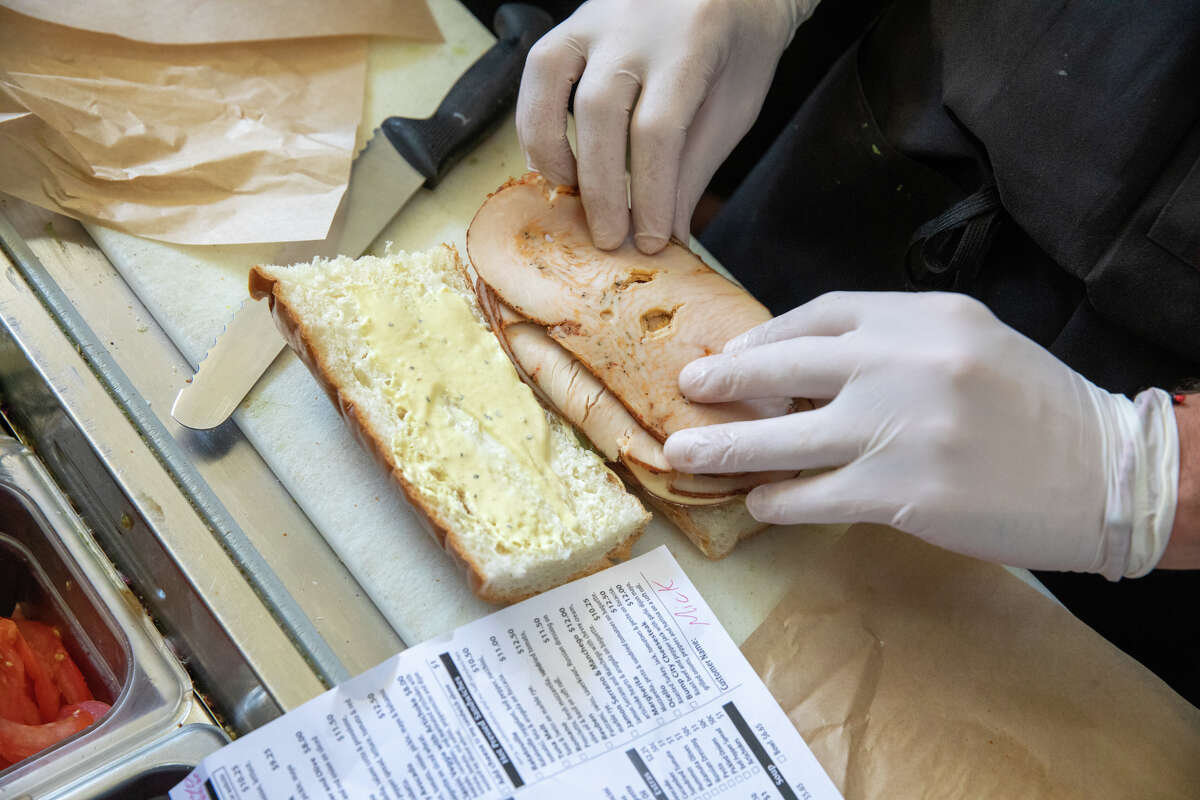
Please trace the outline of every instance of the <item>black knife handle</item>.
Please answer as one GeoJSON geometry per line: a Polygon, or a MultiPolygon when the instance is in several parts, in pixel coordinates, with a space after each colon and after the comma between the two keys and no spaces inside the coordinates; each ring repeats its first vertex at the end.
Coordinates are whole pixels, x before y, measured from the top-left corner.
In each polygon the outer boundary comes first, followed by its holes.
{"type": "Polygon", "coordinates": [[[494,28],[499,40],[459,78],[431,117],[424,119],[390,117],[382,123],[382,130],[395,148],[425,179],[426,188],[434,188],[452,165],[476,145],[502,120],[516,99],[526,56],[535,42],[553,26],[553,19],[546,11],[524,3],[509,3],[499,7],[494,18],[494,28]]]}

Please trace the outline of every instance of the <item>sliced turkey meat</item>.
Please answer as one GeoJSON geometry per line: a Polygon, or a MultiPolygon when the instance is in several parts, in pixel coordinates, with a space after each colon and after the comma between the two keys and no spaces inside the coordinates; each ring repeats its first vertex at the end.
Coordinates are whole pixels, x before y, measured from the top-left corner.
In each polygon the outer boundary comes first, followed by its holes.
{"type": "Polygon", "coordinates": [[[780,415],[789,411],[787,400],[695,405],[684,399],[677,386],[678,373],[690,360],[719,351],[727,340],[771,318],[769,311],[746,292],[703,263],[695,254],[674,241],[656,256],[645,256],[628,241],[610,253],[593,247],[580,201],[575,190],[552,187],[538,175],[528,175],[504,186],[484,203],[467,232],[468,254],[478,276],[517,316],[537,323],[591,372],[653,438],[662,443],[669,434],[684,428],[780,415]]]}
{"type": "Polygon", "coordinates": [[[501,302],[482,279],[477,279],[476,284],[476,293],[485,316],[496,332],[502,330],[513,324],[530,322],[527,318],[520,315],[509,306],[501,302]]]}
{"type": "Polygon", "coordinates": [[[608,460],[622,462],[646,489],[662,499],[681,505],[707,505],[720,503],[763,483],[790,477],[792,473],[770,472],[723,476],[694,475],[673,471],[664,456],[661,443],[647,433],[630,414],[581,363],[546,334],[545,329],[531,322],[523,322],[510,310],[506,313],[490,303],[486,286],[479,291],[490,320],[507,352],[541,397],[585,435],[608,460]],[[508,325],[497,324],[507,317],[508,325]]]}
{"type": "Polygon", "coordinates": [[[619,460],[622,451],[635,450],[658,473],[670,471],[659,443],[642,429],[624,408],[583,365],[548,336],[545,329],[533,323],[527,322],[508,326],[502,331],[514,359],[525,374],[560,413],[586,435],[610,462],[619,460]]]}

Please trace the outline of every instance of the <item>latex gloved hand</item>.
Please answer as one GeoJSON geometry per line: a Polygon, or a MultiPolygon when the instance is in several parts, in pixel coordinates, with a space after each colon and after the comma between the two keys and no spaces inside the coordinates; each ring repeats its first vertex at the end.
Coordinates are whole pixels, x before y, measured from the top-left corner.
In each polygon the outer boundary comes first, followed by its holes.
{"type": "Polygon", "coordinates": [[[675,469],[706,473],[835,467],[832,471],[756,487],[746,498],[750,513],[761,521],[777,523],[868,521],[890,525],[951,550],[992,561],[1036,569],[1099,572],[1113,580],[1146,574],[1160,559],[1173,525],[1179,468],[1179,446],[1170,397],[1159,389],[1142,392],[1135,401],[1099,389],[1033,342],[1003,324],[976,300],[953,294],[832,293],[774,319],[727,343],[723,354],[693,361],[680,373],[680,387],[690,399],[708,402],[787,396],[833,399],[822,408],[771,419],[684,430],[668,438],[664,452],[675,469]]]}
{"type": "Polygon", "coordinates": [[[780,56],[798,26],[814,9],[818,0],[590,0],[538,42],[527,58],[517,109],[517,130],[530,167],[557,183],[579,186],[594,243],[603,250],[617,247],[628,237],[631,209],[636,244],[647,254],[662,249],[672,234],[687,242],[692,212],[714,171],[754,123],[780,56]],[[578,158],[573,156],[566,135],[568,98],[576,81],[575,112],[578,158]],[[626,194],[626,152],[630,158],[631,188],[626,194]]]}

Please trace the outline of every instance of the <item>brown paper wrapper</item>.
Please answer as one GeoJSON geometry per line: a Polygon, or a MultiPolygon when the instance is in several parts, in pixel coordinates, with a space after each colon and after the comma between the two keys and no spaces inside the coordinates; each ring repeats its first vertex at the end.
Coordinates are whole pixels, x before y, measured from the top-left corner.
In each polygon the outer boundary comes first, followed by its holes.
{"type": "MultiPolygon", "coordinates": [[[[886,528],[858,525],[798,567],[794,589],[742,646],[745,653],[846,798],[1195,798],[1200,797],[1200,711],[1061,607],[1001,567],[948,553],[886,528]]],[[[1196,613],[1193,609],[1163,609],[1163,613],[1196,613]]]]}
{"type": "Polygon", "coordinates": [[[156,44],[195,44],[352,35],[394,36],[423,41],[441,41],[440,33],[425,0],[231,0],[4,0],[0,0],[0,6],[52,23],[156,44]]]}
{"type": "Polygon", "coordinates": [[[0,8],[0,175],[0,190],[42,207],[141,236],[184,244],[219,244],[320,239],[325,236],[348,179],[363,102],[366,65],[366,39],[355,37],[169,47],[145,44],[46,23],[0,8]]]}

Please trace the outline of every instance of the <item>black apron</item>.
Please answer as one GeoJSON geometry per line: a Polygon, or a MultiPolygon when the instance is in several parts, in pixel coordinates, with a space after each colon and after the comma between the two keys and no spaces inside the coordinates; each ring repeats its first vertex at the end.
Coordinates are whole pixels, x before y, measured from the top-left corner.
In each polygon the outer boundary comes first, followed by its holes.
{"type": "MultiPolygon", "coordinates": [[[[1200,377],[1200,2],[1165,0],[1151,4],[1090,0],[899,0],[836,62],[706,230],[702,241],[777,315],[829,290],[954,290],[977,296],[1006,322],[1105,389],[1131,394],[1149,386],[1173,388],[1200,377]]],[[[1038,575],[1077,615],[1156,672],[1193,703],[1200,703],[1200,617],[1174,611],[1195,608],[1200,595],[1200,572],[1162,572],[1113,584],[1092,575],[1038,575]]]]}

